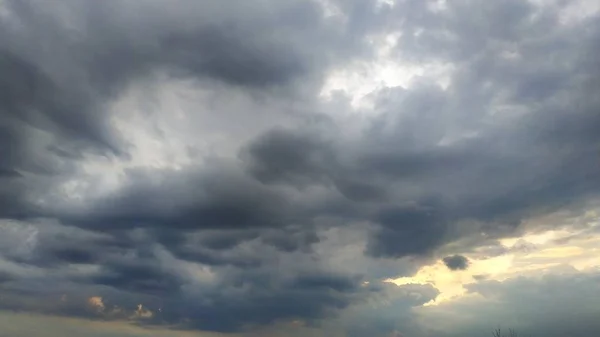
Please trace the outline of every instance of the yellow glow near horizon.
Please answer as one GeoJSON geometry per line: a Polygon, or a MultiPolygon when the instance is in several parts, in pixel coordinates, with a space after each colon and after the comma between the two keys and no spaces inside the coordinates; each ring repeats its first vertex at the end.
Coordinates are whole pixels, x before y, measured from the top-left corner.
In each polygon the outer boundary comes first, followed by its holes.
{"type": "MultiPolygon", "coordinates": [[[[387,280],[398,285],[415,284],[429,284],[435,287],[440,291],[440,295],[433,301],[429,302],[425,306],[437,305],[467,295],[465,285],[477,282],[477,277],[481,276],[489,280],[503,281],[510,278],[523,275],[525,276],[549,272],[554,268],[563,265],[567,265],[581,271],[588,269],[600,267],[600,257],[598,246],[600,242],[600,232],[591,231],[587,234],[581,236],[582,231],[570,231],[562,229],[531,233],[515,238],[507,238],[499,241],[509,249],[508,253],[500,256],[486,259],[471,259],[471,264],[467,270],[450,271],[441,260],[423,267],[414,276],[387,280]],[[534,251],[521,251],[517,249],[510,249],[522,242],[535,245],[534,251]],[[560,239],[568,239],[562,243],[560,239]]],[[[583,217],[585,221],[589,223],[589,228],[598,226],[597,212],[587,212],[583,217]]]]}

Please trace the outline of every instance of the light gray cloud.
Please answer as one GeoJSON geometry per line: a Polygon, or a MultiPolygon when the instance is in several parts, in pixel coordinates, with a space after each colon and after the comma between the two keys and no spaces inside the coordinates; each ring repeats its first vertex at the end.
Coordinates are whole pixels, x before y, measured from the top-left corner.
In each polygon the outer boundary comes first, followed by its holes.
{"type": "Polygon", "coordinates": [[[466,298],[423,311],[423,315],[428,319],[444,316],[451,310],[457,318],[454,323],[441,324],[438,328],[438,335],[459,336],[480,336],[482,332],[500,326],[506,329],[510,327],[525,335],[562,336],[588,336],[598,329],[598,323],[592,318],[597,316],[600,309],[597,303],[598,272],[581,272],[564,266],[558,273],[545,273],[537,277],[520,277],[502,282],[490,280],[482,280],[468,287],[470,293],[480,295],[476,297],[466,298]]]}

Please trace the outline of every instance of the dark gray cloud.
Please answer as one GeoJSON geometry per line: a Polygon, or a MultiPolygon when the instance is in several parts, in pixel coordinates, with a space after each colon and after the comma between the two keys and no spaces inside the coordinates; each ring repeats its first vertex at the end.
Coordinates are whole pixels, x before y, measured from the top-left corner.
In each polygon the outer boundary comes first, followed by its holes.
{"type": "Polygon", "coordinates": [[[210,294],[208,298],[212,304],[187,303],[187,308],[195,317],[193,325],[197,327],[221,331],[230,331],[234,330],[244,323],[265,324],[273,323],[280,320],[301,318],[314,324],[324,317],[330,317],[338,311],[347,307],[353,302],[369,293],[360,288],[359,279],[354,279],[343,276],[328,275],[325,271],[318,274],[300,275],[279,285],[263,286],[273,281],[272,276],[257,274],[252,276],[245,274],[242,279],[234,279],[241,298],[234,297],[235,291],[231,293],[221,292],[210,294]],[[262,303],[258,307],[255,303],[262,303]]]}
{"type": "Polygon", "coordinates": [[[265,324],[300,319],[317,324],[324,318],[336,316],[342,309],[365,300],[379,289],[363,286],[363,275],[327,270],[316,261],[290,251],[283,254],[277,245],[264,244],[263,240],[254,240],[249,250],[237,247],[200,247],[192,245],[213,242],[215,234],[199,232],[187,242],[169,247],[172,253],[155,243],[153,235],[136,230],[120,232],[117,237],[45,222],[36,224],[17,223],[5,224],[2,228],[2,257],[19,264],[7,264],[1,260],[3,269],[2,279],[4,295],[9,299],[3,303],[3,308],[91,318],[114,319],[125,319],[140,302],[154,315],[145,319],[144,324],[170,324],[182,329],[196,329],[220,331],[236,331],[247,325],[265,324]],[[106,309],[88,308],[87,298],[101,296],[106,309]],[[127,311],[117,313],[115,306],[127,311]],[[277,268],[272,267],[277,259],[280,264],[277,268]]]}
{"type": "MultiPolygon", "coordinates": [[[[0,148],[2,181],[0,216],[7,218],[55,217],[69,224],[103,234],[46,225],[18,228],[24,224],[11,224],[2,254],[7,260],[37,268],[48,276],[14,267],[6,274],[7,290],[31,292],[40,298],[64,293],[80,300],[103,293],[106,305],[132,306],[139,301],[166,308],[153,320],[187,327],[231,332],[247,324],[266,324],[283,319],[317,320],[331,315],[369,293],[362,290],[359,277],[320,271],[312,267],[301,273],[295,266],[276,270],[270,254],[291,254],[319,241],[314,232],[305,230],[305,216],[298,222],[287,195],[266,186],[230,163],[214,164],[214,170],[196,172],[192,168],[185,174],[165,171],[157,185],[155,171],[127,171],[129,183],[118,192],[83,207],[65,204],[47,209],[31,201],[53,189],[89,154],[124,156],[130,148],[112,126],[109,105],[129,86],[161,71],[178,78],[206,79],[251,91],[279,90],[305,86],[322,77],[327,63],[349,57],[362,42],[360,38],[369,27],[358,28],[352,21],[347,30],[339,30],[324,19],[321,7],[312,2],[276,1],[256,6],[241,2],[224,7],[216,2],[183,1],[167,8],[156,1],[132,7],[130,2],[97,3],[86,1],[68,1],[54,7],[38,1],[9,1],[2,4],[10,15],[2,20],[0,71],[2,75],[0,103],[3,142],[0,148]],[[200,288],[183,261],[211,267],[209,282],[200,288]],[[274,248],[266,255],[262,252],[250,254],[237,248],[242,242],[274,248]],[[155,251],[158,242],[180,262],[169,264],[155,251]],[[60,285],[71,285],[78,295],[60,285]],[[31,184],[34,178],[41,183],[34,188],[31,184]]],[[[90,314],[79,306],[40,305],[23,297],[7,307],[77,315],[90,314]]],[[[286,164],[296,168],[300,175],[306,175],[302,154],[292,155],[286,164]]],[[[260,156],[257,146],[250,152],[260,156]]],[[[267,161],[286,154],[282,151],[267,161]]],[[[274,142],[283,142],[274,134],[274,142]]]]}
{"type": "Polygon", "coordinates": [[[331,162],[334,155],[331,151],[327,143],[317,138],[320,135],[298,134],[291,130],[273,130],[254,141],[242,155],[248,161],[249,171],[259,180],[267,183],[282,182],[302,184],[303,183],[313,183],[323,179],[329,169],[324,165],[331,162]]]}
{"type": "Polygon", "coordinates": [[[189,175],[178,172],[165,171],[160,178],[155,172],[131,172],[131,182],[120,191],[120,195],[103,199],[94,204],[91,209],[84,209],[64,218],[68,221],[84,227],[104,230],[159,226],[185,230],[226,228],[235,229],[251,227],[270,227],[279,225],[291,216],[285,196],[278,192],[267,188],[227,163],[220,164],[216,163],[213,168],[200,173],[190,170],[189,175]]]}
{"type": "MultiPolygon", "coordinates": [[[[432,10],[432,1],[399,1],[393,6],[371,1],[286,1],[233,2],[176,0],[172,5],[159,2],[68,0],[55,5],[36,0],[0,2],[0,222],[0,281],[11,301],[7,308],[36,308],[35,295],[51,299],[64,292],[81,300],[101,294],[110,304],[132,307],[143,301],[155,314],[147,323],[229,332],[283,321],[302,320],[316,326],[333,317],[347,319],[344,313],[394,291],[378,282],[388,277],[411,274],[420,263],[442,258],[450,270],[467,269],[468,261],[461,254],[478,247],[482,258],[507,252],[495,240],[524,231],[527,219],[558,210],[580,211],[600,193],[600,103],[597,93],[600,88],[600,20],[596,14],[565,24],[560,15],[567,4],[559,1],[543,5],[522,1],[447,1],[444,10],[432,10]],[[368,95],[370,107],[352,109],[348,96],[338,95],[338,105],[319,97],[323,81],[332,71],[369,61],[379,53],[371,39],[400,30],[402,34],[391,54],[402,63],[428,66],[432,62],[448,66],[447,85],[427,73],[404,87],[378,89],[368,95]],[[167,168],[154,166],[154,139],[139,136],[137,130],[155,129],[160,143],[175,144],[189,156],[188,163],[167,168]],[[161,106],[157,97],[173,85],[185,85],[189,92],[172,95],[170,105],[161,106]],[[126,99],[132,87],[146,93],[138,107],[126,99]],[[131,110],[142,110],[140,119],[122,127],[131,110]],[[178,105],[185,95],[199,95],[194,103],[178,105]],[[177,130],[181,109],[189,129],[177,130]]],[[[406,320],[403,328],[363,312],[365,324],[351,324],[356,334],[419,331],[406,320]]],[[[404,314],[436,297],[437,289],[393,289],[404,293],[394,297],[404,314]]],[[[71,316],[86,311],[77,305],[57,311],[71,316]]],[[[44,304],[43,312],[52,312],[52,305],[44,304]]]]}
{"type": "Polygon", "coordinates": [[[453,256],[448,256],[444,258],[443,259],[444,264],[451,270],[464,270],[468,269],[469,265],[469,260],[465,257],[461,255],[451,255],[453,256]]]}
{"type": "Polygon", "coordinates": [[[368,308],[362,308],[348,317],[348,323],[347,334],[350,336],[363,336],[366,334],[373,334],[379,336],[386,336],[423,334],[422,328],[419,328],[412,310],[438,297],[439,291],[430,285],[417,285],[413,284],[409,285],[397,286],[389,284],[384,284],[379,286],[382,291],[375,296],[368,308]]]}
{"type": "MultiPolygon", "coordinates": [[[[183,0],[165,10],[164,6],[155,0],[133,8],[129,1],[114,1],[109,4],[75,0],[66,1],[57,6],[49,6],[42,1],[3,1],[3,12],[0,57],[0,72],[2,76],[0,103],[2,178],[12,180],[4,185],[21,183],[18,173],[23,171],[38,174],[66,173],[74,160],[81,159],[84,152],[125,156],[130,148],[112,126],[109,105],[130,85],[152,76],[158,71],[165,71],[178,78],[209,79],[253,90],[268,87],[282,90],[302,78],[320,77],[325,66],[334,59],[351,57],[361,43],[360,35],[349,30],[337,30],[324,19],[321,7],[312,2],[280,1],[250,5],[243,2],[233,3],[226,9],[214,1],[199,3],[183,0]]],[[[2,204],[12,202],[3,212],[15,213],[18,201],[28,196],[30,188],[18,186],[1,192],[2,204]]]]}

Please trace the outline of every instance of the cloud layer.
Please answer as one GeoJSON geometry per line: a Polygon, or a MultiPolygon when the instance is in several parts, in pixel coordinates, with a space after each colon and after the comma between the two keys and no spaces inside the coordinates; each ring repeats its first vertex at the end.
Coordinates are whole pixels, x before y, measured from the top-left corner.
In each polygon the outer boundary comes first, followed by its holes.
{"type": "MultiPolygon", "coordinates": [[[[566,225],[575,234],[581,229],[576,223],[536,221],[560,211],[574,217],[594,209],[600,191],[600,17],[592,1],[127,1],[66,0],[57,5],[38,0],[0,0],[0,292],[3,308],[104,320],[131,320],[143,326],[230,333],[255,333],[275,326],[283,332],[301,326],[314,334],[427,336],[434,333],[424,322],[423,305],[434,302],[440,291],[430,283],[395,285],[387,279],[414,276],[423,267],[441,260],[451,271],[463,272],[479,261],[513,253],[499,242],[531,232],[551,231],[566,225]],[[391,85],[371,71],[383,64],[394,65],[385,71],[406,77],[401,85],[391,85]]],[[[489,280],[483,275],[467,290],[489,297],[497,290],[509,302],[528,297],[513,296],[514,290],[553,286],[553,276],[567,295],[571,290],[571,278],[591,283],[595,274],[569,272],[566,279],[551,275],[548,280],[489,280]]],[[[578,317],[572,336],[586,336],[596,325],[585,318],[598,308],[570,312],[578,317]]],[[[474,322],[452,327],[456,333],[472,332],[474,322]]],[[[429,315],[451,317],[442,307],[429,315]]],[[[550,289],[542,300],[555,301],[550,289]]],[[[586,233],[597,235],[596,227],[586,227],[586,233]]],[[[546,318],[531,314],[532,323],[546,318]]]]}

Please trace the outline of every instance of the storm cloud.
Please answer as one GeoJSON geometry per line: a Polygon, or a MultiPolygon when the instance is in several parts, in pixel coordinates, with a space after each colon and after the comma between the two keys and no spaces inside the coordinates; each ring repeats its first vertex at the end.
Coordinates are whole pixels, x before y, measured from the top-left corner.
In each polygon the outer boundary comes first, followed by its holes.
{"type": "Polygon", "coordinates": [[[467,269],[469,265],[469,261],[466,257],[459,255],[452,255],[454,256],[450,256],[443,258],[443,260],[444,264],[451,270],[465,270],[467,269]]]}
{"type": "MultiPolygon", "coordinates": [[[[565,1],[378,1],[338,0],[192,1],[66,0],[54,5],[40,0],[0,0],[0,283],[4,309],[108,320],[131,319],[140,325],[230,333],[253,333],[269,327],[293,324],[355,336],[360,334],[430,336],[414,309],[436,300],[441,291],[429,284],[396,286],[386,280],[413,275],[420,268],[438,261],[457,274],[469,271],[478,261],[510,253],[499,241],[529,232],[559,230],[559,223],[533,220],[556,212],[589,213],[600,194],[600,61],[600,18],[593,8],[583,11],[565,1]],[[102,310],[90,310],[89,298],[101,298],[102,310]],[[485,247],[500,247],[497,254],[482,254],[485,247]],[[383,314],[390,309],[400,316],[383,314]]],[[[482,293],[497,286],[512,300],[512,282],[497,284],[483,276],[467,291],[482,293]]]]}

